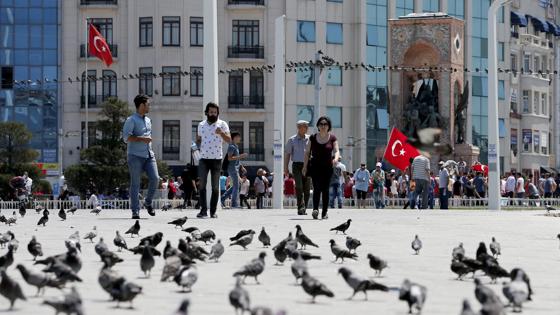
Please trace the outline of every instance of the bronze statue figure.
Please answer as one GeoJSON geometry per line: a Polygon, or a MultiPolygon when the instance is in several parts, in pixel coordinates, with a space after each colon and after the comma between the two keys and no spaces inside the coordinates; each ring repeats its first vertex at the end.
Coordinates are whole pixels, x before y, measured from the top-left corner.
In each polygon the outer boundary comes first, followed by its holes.
{"type": "Polygon", "coordinates": [[[465,84],[463,91],[460,95],[459,102],[457,105],[455,112],[455,122],[457,138],[456,143],[459,144],[465,143],[466,123],[466,118],[468,105],[469,91],[469,83],[468,80],[465,84]]]}

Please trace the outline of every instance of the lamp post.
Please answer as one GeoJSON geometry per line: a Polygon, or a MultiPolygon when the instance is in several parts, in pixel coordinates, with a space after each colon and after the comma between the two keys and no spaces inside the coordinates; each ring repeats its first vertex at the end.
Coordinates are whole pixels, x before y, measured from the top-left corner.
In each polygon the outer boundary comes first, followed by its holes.
{"type": "Polygon", "coordinates": [[[275,87],[274,92],[274,111],[275,115],[274,120],[274,168],[275,178],[273,182],[273,205],[274,209],[283,209],[283,194],[282,190],[283,186],[284,145],[285,107],[285,14],[275,19],[275,64],[274,83],[275,87]]]}
{"type": "Polygon", "coordinates": [[[498,108],[498,92],[497,61],[497,32],[496,27],[497,13],[501,6],[512,0],[494,0],[488,10],[488,106],[488,165],[489,169],[488,186],[488,207],[492,210],[501,210],[500,199],[500,177],[499,179],[500,162],[498,157],[499,151],[499,136],[498,127],[499,123],[498,108]]]}

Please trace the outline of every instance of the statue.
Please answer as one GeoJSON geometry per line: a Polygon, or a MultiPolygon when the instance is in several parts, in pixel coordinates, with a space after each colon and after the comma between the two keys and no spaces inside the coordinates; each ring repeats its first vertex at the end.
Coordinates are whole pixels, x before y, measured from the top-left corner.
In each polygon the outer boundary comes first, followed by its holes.
{"type": "Polygon", "coordinates": [[[424,128],[442,128],[444,122],[438,112],[438,86],[437,81],[432,77],[428,78],[424,78],[420,74],[417,80],[412,83],[411,90],[411,97],[403,112],[404,132],[408,137],[417,138],[417,130],[424,128]]]}
{"type": "Polygon", "coordinates": [[[457,138],[456,144],[460,144],[465,143],[466,123],[466,119],[468,103],[469,91],[469,82],[467,81],[464,87],[463,91],[460,95],[459,102],[455,111],[455,122],[457,138]]]}
{"type": "Polygon", "coordinates": [[[419,115],[418,110],[416,109],[412,109],[409,118],[409,125],[407,129],[406,135],[409,137],[416,137],[417,133],[417,132],[420,128],[421,121],[419,115]]]}
{"type": "Polygon", "coordinates": [[[438,128],[442,127],[442,121],[441,117],[439,113],[435,112],[434,106],[428,106],[428,113],[426,118],[422,124],[422,128],[438,128]]]}

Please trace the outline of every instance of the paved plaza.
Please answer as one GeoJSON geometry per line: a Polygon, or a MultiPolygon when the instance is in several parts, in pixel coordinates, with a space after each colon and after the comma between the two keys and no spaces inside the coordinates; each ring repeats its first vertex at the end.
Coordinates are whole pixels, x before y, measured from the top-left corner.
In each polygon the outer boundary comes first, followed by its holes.
{"type": "MultiPolygon", "coordinates": [[[[377,281],[392,287],[399,287],[405,277],[428,287],[428,295],[423,314],[440,315],[459,314],[463,298],[468,298],[477,310],[479,306],[474,297],[474,285],[471,278],[459,282],[450,270],[451,250],[460,242],[464,243],[468,256],[474,257],[479,241],[489,242],[493,235],[501,242],[503,255],[499,263],[509,270],[517,266],[525,269],[531,278],[535,293],[532,302],[526,304],[524,313],[533,315],[546,314],[557,314],[560,306],[560,286],[558,269],[560,253],[557,235],[560,231],[560,218],[543,216],[543,211],[503,211],[457,210],[453,211],[379,210],[340,209],[330,211],[330,218],[325,221],[315,221],[308,217],[294,215],[295,210],[224,210],[219,212],[219,219],[196,219],[194,210],[158,212],[156,217],[141,220],[141,236],[163,231],[165,240],[157,247],[162,250],[167,239],[177,246],[177,240],[187,234],[165,223],[186,214],[189,218],[184,227],[196,226],[201,230],[212,229],[225,244],[241,229],[253,229],[258,232],[265,225],[274,246],[300,223],[303,230],[320,248],[307,248],[311,253],[321,255],[323,259],[308,262],[310,273],[328,286],[335,294],[334,298],[317,297],[317,304],[309,304],[310,298],[295,282],[290,270],[291,261],[277,267],[271,249],[263,249],[256,236],[248,251],[238,247],[228,247],[220,262],[197,263],[200,278],[191,293],[182,293],[174,282],[163,283],[158,281],[165,261],[158,257],[150,279],[144,278],[139,266],[139,257],[129,252],[118,253],[125,261],[113,267],[121,274],[143,287],[143,293],[134,300],[134,310],[126,309],[128,303],[122,303],[118,310],[97,282],[98,273],[102,265],[94,251],[94,244],[82,240],[83,267],[79,274],[85,282],[76,285],[83,298],[86,314],[101,314],[106,311],[115,314],[172,314],[184,297],[191,298],[190,314],[233,314],[233,308],[229,305],[228,294],[235,282],[232,273],[264,250],[267,254],[265,271],[259,279],[262,285],[256,285],[253,279],[247,279],[246,287],[250,294],[252,305],[262,305],[284,310],[289,314],[405,314],[408,310],[405,303],[398,300],[398,292],[370,292],[368,302],[359,293],[351,302],[346,299],[353,293],[337,272],[341,264],[332,262],[333,258],[328,243],[331,238],[343,245],[346,237],[328,230],[349,218],[353,220],[348,234],[361,240],[363,244],[358,250],[359,260],[346,260],[343,265],[364,276],[373,277],[375,272],[369,268],[366,254],[372,253],[386,259],[390,266],[377,281]],[[419,256],[413,255],[410,244],[417,233],[425,245],[419,256]]],[[[32,235],[36,235],[46,256],[65,252],[64,239],[78,229],[82,236],[95,226],[113,251],[117,249],[111,244],[116,230],[124,232],[133,224],[128,211],[104,210],[98,217],[85,210],[80,210],[74,215],[69,214],[66,222],[59,220],[54,209],[46,227],[36,227],[39,216],[32,210],[13,227],[2,226],[0,232],[12,231],[21,243],[13,264],[7,272],[22,285],[29,301],[17,301],[14,314],[50,314],[52,309],[41,304],[43,297],[34,297],[36,289],[24,283],[19,272],[14,267],[19,263],[31,268],[33,260],[25,248],[32,235]]],[[[57,289],[47,289],[45,297],[61,296],[57,289]]],[[[126,236],[129,247],[137,246],[137,240],[126,236]]],[[[501,297],[501,283],[491,286],[501,297]]],[[[1,297],[0,308],[6,309],[9,303],[1,297]]],[[[483,277],[483,283],[489,283],[490,279],[483,277]]],[[[11,215],[4,209],[3,215],[11,215]]]]}

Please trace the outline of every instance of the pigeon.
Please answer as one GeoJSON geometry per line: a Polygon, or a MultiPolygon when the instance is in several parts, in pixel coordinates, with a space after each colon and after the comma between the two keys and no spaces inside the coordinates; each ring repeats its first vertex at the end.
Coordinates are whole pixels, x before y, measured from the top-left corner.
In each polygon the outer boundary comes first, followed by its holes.
{"type": "Polygon", "coordinates": [[[104,242],[103,236],[102,238],[101,236],[98,242],[95,246],[94,249],[97,254],[101,257],[102,254],[106,251],[108,251],[108,247],[104,242]]]}
{"type": "Polygon", "coordinates": [[[151,251],[147,241],[144,244],[144,246],[140,260],[140,266],[146,277],[147,279],[150,275],[151,269],[153,268],[155,264],[155,260],[152,251],[151,251]]]}
{"type": "Polygon", "coordinates": [[[427,293],[427,289],[423,286],[412,282],[407,279],[405,279],[402,284],[399,293],[399,300],[407,301],[409,309],[409,314],[411,314],[414,307],[420,314],[426,299],[427,293]]]}
{"type": "Polygon", "coordinates": [[[90,213],[94,213],[95,215],[99,215],[99,214],[102,210],[101,206],[97,206],[92,210],[91,209],[90,213]]]}
{"type": "Polygon", "coordinates": [[[167,211],[172,208],[172,207],[171,203],[167,203],[163,205],[161,210],[163,211],[167,211]]]}
{"type": "Polygon", "coordinates": [[[346,234],[346,232],[349,228],[352,221],[353,220],[349,219],[347,221],[335,227],[330,229],[330,231],[336,231],[336,233],[341,232],[344,234],[346,234]]]}
{"type": "Polygon", "coordinates": [[[216,263],[219,259],[223,254],[225,250],[223,245],[222,244],[220,239],[218,239],[216,244],[213,245],[211,249],[210,255],[209,255],[208,259],[214,259],[216,263]]]}
{"type": "Polygon", "coordinates": [[[25,282],[32,286],[37,287],[37,297],[41,292],[45,293],[45,287],[50,287],[60,289],[62,289],[62,283],[46,275],[46,274],[34,272],[28,269],[24,266],[22,264],[18,264],[16,267],[20,272],[25,282]]]}
{"type": "Polygon", "coordinates": [[[188,315],[188,310],[190,306],[190,299],[186,298],[185,297],[179,306],[179,307],[173,315],[188,315]]]}
{"type": "Polygon", "coordinates": [[[113,241],[113,243],[118,249],[118,251],[122,251],[123,247],[125,249],[127,249],[127,244],[124,238],[120,235],[119,231],[116,231],[116,235],[113,241]]]}
{"type": "MultiPolygon", "coordinates": [[[[128,249],[128,251],[129,251],[135,254],[135,255],[142,254],[145,247],[144,245],[138,245],[138,246],[128,249]]],[[[148,247],[154,256],[161,256],[162,254],[161,252],[154,247],[150,246],[148,246],[148,247]]]]}
{"type": "Polygon", "coordinates": [[[374,270],[375,270],[375,274],[376,276],[380,276],[383,270],[383,269],[388,268],[388,265],[386,261],[372,254],[368,254],[367,257],[368,258],[370,267],[374,270]]]}
{"type": "Polygon", "coordinates": [[[250,312],[250,299],[248,291],[241,286],[242,282],[241,278],[237,276],[235,287],[230,291],[229,295],[229,299],[230,303],[234,308],[236,315],[240,310],[241,314],[246,312],[250,312]]]}
{"type": "Polygon", "coordinates": [[[201,234],[200,230],[194,230],[194,231],[190,233],[191,238],[197,241],[201,239],[201,234]]]}
{"type": "Polygon", "coordinates": [[[235,241],[242,237],[251,233],[251,231],[255,232],[252,230],[240,230],[235,236],[231,237],[230,236],[230,241],[235,241]]]}
{"type": "Polygon", "coordinates": [[[112,298],[117,301],[117,309],[121,302],[130,302],[131,307],[132,309],[132,303],[135,297],[142,292],[142,287],[138,285],[128,281],[124,277],[120,277],[111,284],[112,286],[110,293],[112,298]]]}
{"type": "Polygon", "coordinates": [[[37,224],[37,226],[44,225],[42,226],[46,226],[46,222],[47,223],[49,219],[48,214],[44,213],[43,213],[42,217],[39,220],[37,224]]]}
{"type": "Polygon", "coordinates": [[[247,250],[247,246],[252,243],[253,237],[255,233],[255,231],[251,230],[249,234],[243,236],[232,242],[229,246],[232,246],[237,245],[242,247],[246,250],[247,250]]]}
{"type": "Polygon", "coordinates": [[[76,206],[72,206],[68,211],[67,209],[67,213],[72,213],[73,216],[75,213],[78,209],[76,206]]]}
{"type": "Polygon", "coordinates": [[[61,206],[59,212],[58,211],[58,216],[60,217],[62,221],[65,221],[67,218],[67,216],[63,206],[61,206]]]}
{"type": "Polygon", "coordinates": [[[518,272],[515,278],[509,283],[505,283],[502,290],[504,295],[512,306],[512,312],[522,312],[522,304],[528,300],[529,294],[529,287],[523,279],[524,272],[518,272]]]}
{"type": "Polygon", "coordinates": [[[457,280],[462,280],[465,275],[469,273],[474,272],[474,270],[460,260],[456,259],[453,259],[450,268],[454,273],[458,275],[457,280]]]}
{"type": "Polygon", "coordinates": [[[508,278],[510,277],[510,273],[499,265],[498,263],[494,262],[490,259],[487,259],[487,260],[483,262],[483,266],[482,270],[491,278],[493,283],[496,283],[497,279],[500,278],[508,278]]]}
{"type": "Polygon", "coordinates": [[[192,286],[197,282],[198,278],[198,274],[197,269],[195,265],[189,266],[184,266],[175,274],[174,280],[178,285],[182,287],[182,292],[192,292],[192,286]]]}
{"type": "Polygon", "coordinates": [[[209,242],[211,242],[216,239],[216,234],[211,230],[206,230],[200,234],[199,241],[201,241],[205,243],[206,244],[209,242]]]}
{"type": "Polygon", "coordinates": [[[462,241],[457,247],[453,248],[452,253],[452,258],[458,260],[462,259],[465,255],[465,250],[463,246],[463,245],[462,241]]]}
{"type": "Polygon", "coordinates": [[[300,253],[296,251],[297,252],[294,252],[292,256],[293,262],[291,266],[291,270],[296,280],[296,284],[298,284],[298,280],[302,278],[303,274],[303,272],[308,270],[307,264],[305,260],[301,257],[300,253]]]}
{"type": "Polygon", "coordinates": [[[495,294],[493,290],[486,286],[482,284],[481,280],[479,278],[475,278],[474,282],[475,284],[475,296],[478,301],[483,305],[488,304],[501,303],[499,297],[495,294]]]}
{"type": "Polygon", "coordinates": [[[26,215],[26,207],[23,205],[22,204],[19,208],[19,213],[22,218],[26,215]]]}
{"type": "Polygon", "coordinates": [[[422,248],[422,242],[419,238],[418,235],[415,235],[415,239],[412,241],[411,246],[414,251],[417,256],[422,248]]]}
{"type": "Polygon", "coordinates": [[[166,246],[164,247],[163,254],[163,258],[166,259],[169,257],[174,256],[179,254],[179,250],[171,245],[171,241],[167,240],[166,242],[166,246]]]}
{"type": "Polygon", "coordinates": [[[12,213],[12,216],[6,220],[6,224],[9,226],[13,225],[11,224],[16,224],[17,222],[17,218],[16,213],[14,210],[12,213]]]}
{"type": "Polygon", "coordinates": [[[113,284],[116,280],[120,278],[119,274],[116,271],[112,270],[107,261],[105,261],[103,266],[98,276],[98,282],[104,291],[105,291],[110,294],[112,289],[113,284]]]}
{"type": "Polygon", "coordinates": [[[109,267],[111,267],[118,263],[125,261],[121,258],[115,253],[109,250],[106,250],[100,254],[101,261],[106,263],[109,267]]]}
{"type": "Polygon", "coordinates": [[[302,258],[302,259],[306,261],[311,260],[321,260],[321,256],[317,255],[314,255],[306,251],[302,250],[297,250],[290,253],[290,258],[296,251],[302,258]]]}
{"type": "Polygon", "coordinates": [[[277,261],[275,265],[279,265],[283,263],[287,258],[288,254],[285,250],[286,245],[288,242],[293,240],[292,233],[293,232],[289,232],[288,237],[283,240],[276,245],[272,248],[276,261],[277,261]]]}
{"type": "MultiPolygon", "coordinates": [[[[46,216],[50,215],[50,211],[48,209],[44,209],[42,213],[44,214],[42,215],[48,215],[46,216]]],[[[15,216],[15,211],[14,214],[15,216]]]]}
{"type": "Polygon", "coordinates": [[[493,257],[497,258],[497,257],[501,255],[501,247],[500,243],[496,241],[495,237],[492,237],[492,241],[489,246],[490,250],[492,253],[493,257]]]}
{"type": "Polygon", "coordinates": [[[37,257],[39,257],[43,256],[42,246],[41,245],[37,240],[35,236],[32,236],[32,238],[30,242],[28,243],[27,248],[29,253],[33,256],[33,260],[35,261],[37,257]]]}
{"type": "Polygon", "coordinates": [[[4,248],[6,245],[8,243],[15,238],[15,236],[11,231],[7,231],[7,232],[1,235],[0,236],[0,247],[4,248]]]}
{"type": "Polygon", "coordinates": [[[198,228],[193,226],[194,227],[189,227],[185,229],[182,229],[183,232],[192,233],[194,231],[199,230],[198,228]]]}
{"type": "Polygon", "coordinates": [[[476,254],[476,259],[485,264],[488,260],[496,264],[498,264],[498,262],[494,257],[489,255],[487,249],[486,245],[484,242],[480,242],[476,254]]]}
{"type": "Polygon", "coordinates": [[[527,284],[529,292],[528,296],[528,300],[532,302],[532,298],[533,292],[529,277],[528,276],[526,272],[520,268],[515,268],[511,270],[510,274],[510,278],[512,281],[517,277],[518,273],[521,273],[522,275],[522,280],[527,284]]]}
{"type": "Polygon", "coordinates": [[[357,239],[347,236],[346,239],[346,246],[350,252],[354,251],[355,254],[357,247],[361,246],[361,242],[357,239]]]}
{"type": "Polygon", "coordinates": [[[202,261],[206,260],[209,253],[203,248],[193,243],[188,243],[184,240],[180,238],[178,246],[179,251],[180,251],[185,254],[192,259],[197,259],[202,261]]]}
{"type": "Polygon", "coordinates": [[[62,299],[47,299],[42,303],[48,305],[54,308],[56,313],[54,314],[63,313],[70,314],[83,315],[84,313],[82,305],[82,301],[81,297],[77,291],[75,287],[72,287],[71,293],[67,294],[66,293],[62,299]]]}
{"type": "Polygon", "coordinates": [[[17,252],[17,251],[19,247],[19,241],[14,237],[16,236],[12,234],[14,233],[8,232],[11,233],[13,237],[12,238],[8,243],[8,249],[12,249],[14,253],[17,252]]]}
{"type": "Polygon", "coordinates": [[[386,292],[390,289],[384,285],[368,279],[359,276],[349,269],[345,267],[341,267],[338,271],[339,274],[341,274],[345,281],[354,291],[352,295],[349,299],[350,301],[358,292],[362,292],[365,294],[365,298],[367,301],[367,291],[369,290],[374,291],[372,290],[377,290],[386,292]]]}
{"type": "Polygon", "coordinates": [[[39,214],[44,210],[43,206],[39,205],[37,205],[35,209],[36,213],[39,214]]]}
{"type": "Polygon", "coordinates": [[[0,257],[0,268],[6,269],[13,264],[14,260],[13,252],[13,248],[9,248],[7,253],[5,255],[1,256],[0,257]]]}
{"type": "Polygon", "coordinates": [[[243,276],[243,283],[245,282],[245,278],[249,276],[254,277],[257,284],[261,284],[258,280],[258,276],[264,271],[265,266],[265,262],[266,252],[260,252],[259,257],[252,260],[232,275],[235,277],[238,276],[243,276]]]}
{"type": "Polygon", "coordinates": [[[326,286],[316,279],[309,275],[308,271],[304,271],[302,277],[302,287],[304,291],[308,294],[312,296],[312,300],[311,303],[315,303],[315,297],[323,295],[331,298],[334,297],[334,293],[326,287],[326,286]]]}
{"type": "Polygon", "coordinates": [[[484,265],[483,264],[483,263],[478,260],[464,256],[460,259],[459,260],[473,270],[473,279],[477,270],[483,270],[484,265]]]}
{"type": "Polygon", "coordinates": [[[71,282],[82,282],[82,280],[77,274],[71,267],[60,260],[55,258],[53,258],[49,266],[43,270],[43,272],[54,273],[56,276],[58,281],[61,281],[62,283],[71,282]]]}
{"type": "Polygon", "coordinates": [[[84,239],[89,239],[92,244],[95,237],[97,237],[97,233],[96,226],[94,226],[92,231],[88,232],[83,238],[84,239]]]}
{"type": "Polygon", "coordinates": [[[554,211],[557,210],[553,207],[549,205],[545,205],[545,208],[547,211],[548,214],[550,211],[554,211]]]}
{"type": "Polygon", "coordinates": [[[26,298],[20,286],[17,282],[7,275],[6,270],[0,267],[0,274],[1,278],[0,285],[0,294],[10,301],[10,310],[13,310],[14,304],[17,299],[26,300],[26,298]]]}
{"type": "Polygon", "coordinates": [[[473,311],[471,306],[468,300],[466,299],[464,299],[463,302],[463,307],[461,312],[460,315],[479,315],[473,311]]]}
{"type": "Polygon", "coordinates": [[[81,253],[81,247],[79,231],[76,231],[68,237],[67,241],[70,243],[72,243],[81,253]]]}
{"type": "Polygon", "coordinates": [[[336,242],[332,239],[328,242],[330,242],[331,251],[335,256],[335,262],[340,258],[342,263],[343,261],[344,263],[344,258],[348,258],[356,260],[358,256],[354,253],[352,253],[348,250],[347,250],[336,244],[336,242]]]}
{"type": "Polygon", "coordinates": [[[7,220],[5,216],[4,215],[0,215],[0,223],[4,223],[7,224],[7,220]]]}
{"type": "Polygon", "coordinates": [[[184,216],[184,217],[173,220],[167,223],[174,225],[175,228],[179,227],[182,228],[182,227],[186,222],[188,220],[187,216],[184,216]]]}
{"type": "Polygon", "coordinates": [[[264,227],[262,227],[262,229],[258,237],[258,240],[264,245],[262,246],[266,248],[271,245],[271,241],[270,237],[266,232],[264,227]]]}
{"type": "Polygon", "coordinates": [[[303,250],[307,245],[312,246],[317,248],[320,247],[313,242],[304,234],[300,225],[296,225],[296,238],[299,244],[301,244],[303,250]]]}
{"type": "Polygon", "coordinates": [[[68,247],[67,252],[59,255],[51,256],[41,260],[36,260],[34,264],[40,264],[49,266],[58,261],[62,262],[62,263],[70,268],[75,272],[79,272],[82,267],[82,262],[80,258],[77,254],[77,249],[74,247],[68,247]]]}
{"type": "Polygon", "coordinates": [[[147,241],[149,246],[155,247],[160,244],[163,238],[163,233],[159,232],[158,232],[154,234],[143,238],[140,240],[139,245],[145,245],[145,244],[147,241]]]}
{"type": "Polygon", "coordinates": [[[128,229],[125,233],[126,234],[131,234],[131,238],[132,237],[135,235],[139,236],[140,226],[139,220],[136,220],[133,226],[128,229]]]}
{"type": "Polygon", "coordinates": [[[165,263],[164,266],[160,280],[162,282],[164,282],[171,278],[173,278],[181,268],[183,266],[181,260],[178,256],[179,255],[173,255],[165,259],[165,263]]]}

